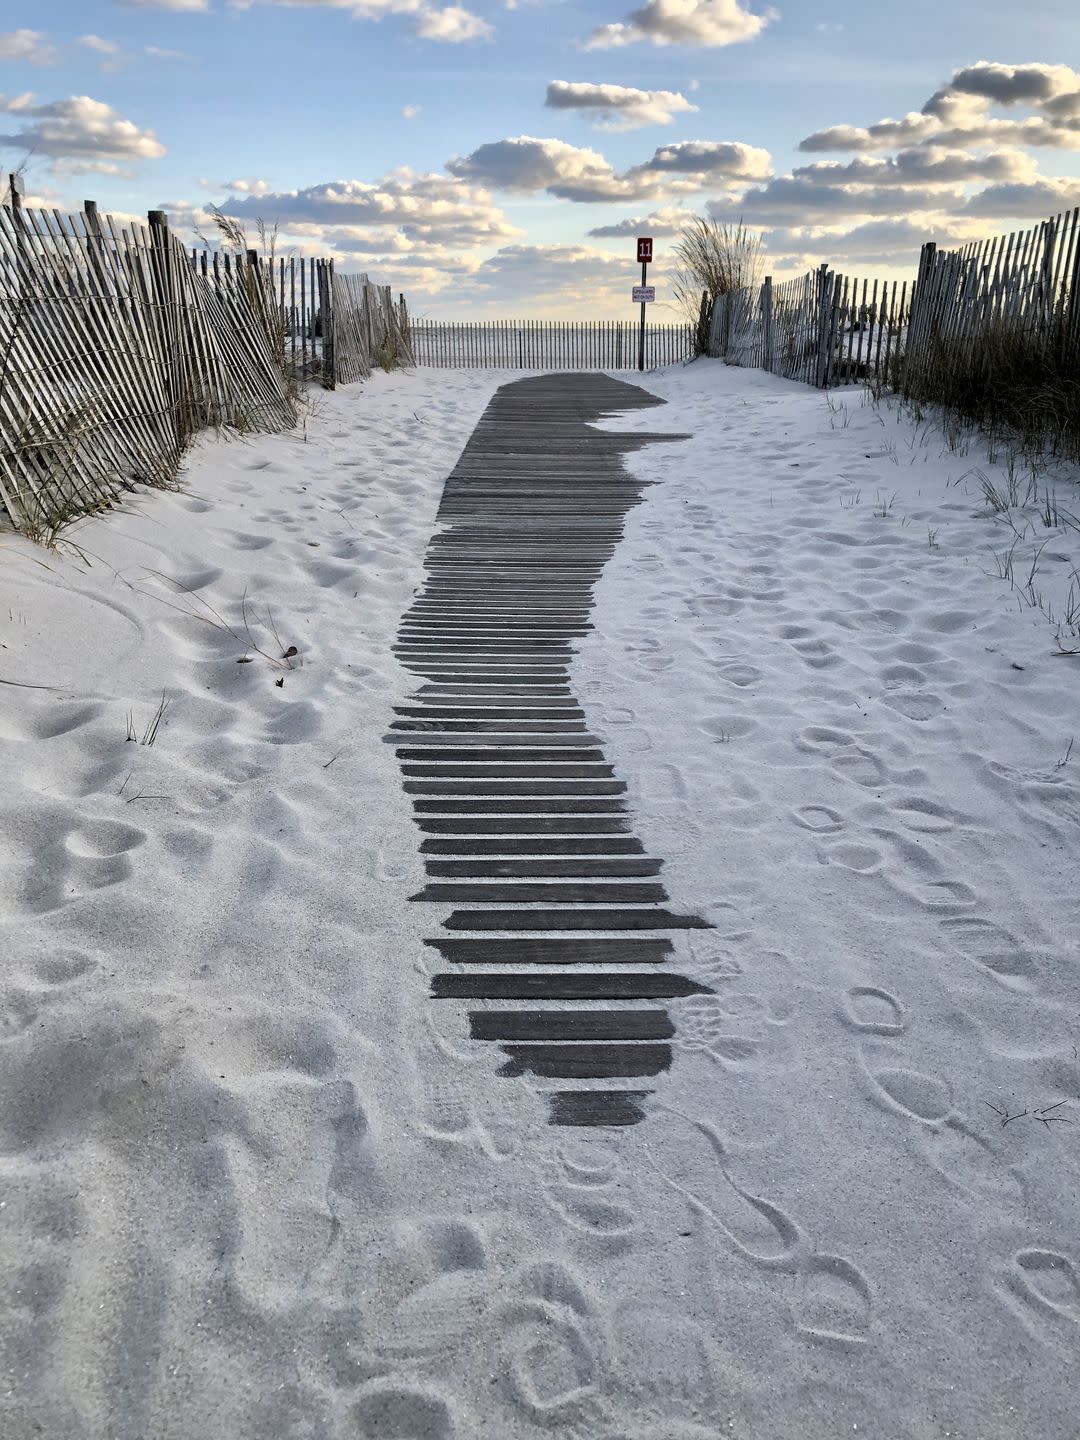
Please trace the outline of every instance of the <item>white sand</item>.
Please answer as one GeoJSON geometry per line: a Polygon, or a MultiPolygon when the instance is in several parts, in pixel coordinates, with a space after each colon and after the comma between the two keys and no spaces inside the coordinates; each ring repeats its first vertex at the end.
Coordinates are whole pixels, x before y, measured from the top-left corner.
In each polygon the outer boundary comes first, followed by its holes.
{"type": "MultiPolygon", "coordinates": [[[[1073,1439],[1080,1332],[1080,901],[1080,662],[1053,656],[1053,628],[993,573],[1013,536],[983,505],[972,466],[1003,482],[984,454],[948,455],[938,435],[841,393],[848,421],[814,391],[705,361],[645,380],[670,406],[620,418],[612,428],[689,430],[694,440],[651,447],[627,463],[654,486],[600,585],[596,628],[577,661],[576,688],[635,802],[635,830],[661,858],[675,907],[701,910],[718,928],[678,941],[677,968],[718,990],[675,1005],[677,1056],[642,1125],[620,1132],[558,1131],[525,1080],[497,1079],[494,1047],[468,1041],[464,1007],[428,999],[430,908],[406,902],[424,881],[414,824],[384,727],[412,681],[390,656],[393,634],[416,583],[444,477],[505,371],[381,376],[333,397],[302,437],[199,447],[182,496],[150,494],[76,532],[85,560],[0,536],[0,681],[0,825],[0,1435],[5,1440],[227,1440],[574,1436],[576,1440],[781,1440],[833,1436],[1073,1439]],[[154,746],[125,742],[128,712],[141,738],[164,690],[169,701],[154,746]]],[[[1080,555],[1080,534],[1043,528],[1032,507],[1041,594],[1059,615],[1080,555]]],[[[1079,487],[1061,478],[1058,501],[1080,514],[1079,487]]]]}

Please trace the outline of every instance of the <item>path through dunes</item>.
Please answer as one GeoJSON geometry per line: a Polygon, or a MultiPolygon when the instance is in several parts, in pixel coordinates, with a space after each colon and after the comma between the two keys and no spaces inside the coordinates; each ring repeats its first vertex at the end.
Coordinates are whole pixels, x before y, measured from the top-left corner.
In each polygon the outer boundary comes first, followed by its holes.
{"type": "Polygon", "coordinates": [[[669,910],[660,865],[633,834],[624,781],[617,779],[570,688],[573,643],[590,630],[593,589],[647,483],[633,481],[622,466],[622,454],[658,440],[687,438],[649,433],[628,438],[601,433],[591,424],[608,412],[656,406],[655,398],[626,383],[595,375],[553,375],[506,384],[496,393],[447,481],[438,516],[444,527],[428,547],[425,584],[403,620],[395,649],[403,664],[425,682],[397,711],[390,733],[422,832],[438,817],[438,833],[422,841],[429,884],[412,899],[459,906],[443,923],[456,937],[426,941],[455,970],[433,976],[434,996],[494,1002],[469,1012],[471,1038],[498,1041],[507,1058],[502,1074],[530,1074],[545,1080],[554,1124],[620,1126],[641,1120],[648,1089],[634,1088],[670,1067],[673,1027],[667,1011],[640,1003],[709,992],[707,987],[660,968],[674,948],[665,932],[704,926],[705,921],[669,910]]]}
{"type": "MultiPolygon", "coordinates": [[[[1009,483],[984,453],[953,457],[927,422],[706,361],[635,383],[446,371],[383,375],[332,396],[306,433],[197,447],[180,494],[150,493],[74,532],[79,550],[47,555],[4,536],[0,556],[0,886],[0,1435],[5,1440],[717,1440],[943,1440],[1074,1440],[1080,1296],[1079,850],[1080,663],[1054,653],[1054,628],[997,574],[993,555],[1009,549],[1059,615],[1080,556],[1076,531],[1045,526],[1033,504],[995,515],[969,470],[1009,483]],[[562,410],[537,450],[519,395],[562,410]]],[[[1060,507],[1080,515],[1072,478],[1054,476],[1060,507]]]]}

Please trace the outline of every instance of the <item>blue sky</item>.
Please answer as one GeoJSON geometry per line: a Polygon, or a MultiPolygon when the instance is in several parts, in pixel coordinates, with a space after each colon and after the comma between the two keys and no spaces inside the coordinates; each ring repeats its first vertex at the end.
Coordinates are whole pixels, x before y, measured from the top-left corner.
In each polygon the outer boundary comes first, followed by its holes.
{"type": "Polygon", "coordinates": [[[1039,0],[1025,8],[989,0],[915,0],[903,8],[822,0],[766,6],[754,0],[508,0],[7,0],[0,38],[0,151],[6,168],[24,161],[30,197],[63,209],[95,197],[103,208],[131,216],[164,205],[184,239],[207,224],[207,204],[281,223],[285,251],[325,254],[407,292],[416,311],[437,316],[630,316],[634,232],[656,236],[658,297],[665,296],[666,260],[684,217],[744,218],[761,230],[772,274],[789,276],[823,260],[862,276],[909,274],[923,237],[947,244],[1018,228],[1080,203],[1080,13],[1074,0],[1039,0]]]}

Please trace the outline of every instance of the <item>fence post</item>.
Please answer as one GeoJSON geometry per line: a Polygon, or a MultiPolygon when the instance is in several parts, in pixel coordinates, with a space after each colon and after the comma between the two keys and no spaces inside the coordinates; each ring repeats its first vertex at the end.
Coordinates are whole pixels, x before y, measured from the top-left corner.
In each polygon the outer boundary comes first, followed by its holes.
{"type": "Polygon", "coordinates": [[[1047,328],[1054,310],[1054,287],[1053,283],[1054,261],[1057,245],[1057,220],[1053,216],[1044,224],[1043,231],[1044,246],[1037,292],[1038,302],[1038,326],[1043,329],[1047,328]]]}
{"type": "Polygon", "coordinates": [[[186,438],[181,416],[180,343],[178,319],[175,313],[176,286],[173,271],[171,240],[166,213],[160,209],[147,212],[151,243],[150,270],[155,330],[159,339],[165,379],[165,387],[174,437],[178,454],[186,438]]]}
{"type": "Polygon", "coordinates": [[[929,279],[934,266],[937,246],[935,242],[927,242],[922,246],[918,274],[913,290],[909,310],[906,342],[904,347],[901,386],[902,392],[906,398],[909,393],[909,378],[914,358],[922,341],[923,334],[929,322],[928,305],[930,288],[929,279]]]}
{"type": "Polygon", "coordinates": [[[313,259],[311,305],[315,313],[312,326],[312,366],[315,367],[315,336],[319,337],[320,349],[318,357],[320,382],[325,389],[333,390],[336,385],[333,367],[331,329],[329,287],[327,276],[328,261],[323,259],[313,259]]]}
{"type": "Polygon", "coordinates": [[[87,245],[88,259],[101,287],[103,296],[108,294],[107,285],[107,269],[105,262],[106,247],[96,201],[84,199],[83,206],[87,236],[87,245]]]}
{"type": "Polygon", "coordinates": [[[816,386],[823,389],[829,386],[831,364],[830,341],[832,324],[831,301],[833,288],[831,283],[832,275],[827,263],[823,263],[818,269],[818,348],[816,386]]]}
{"type": "Polygon", "coordinates": [[[1076,243],[1072,259],[1072,268],[1068,283],[1067,299],[1062,306],[1062,338],[1063,344],[1074,337],[1080,338],[1080,211],[1076,211],[1073,218],[1073,232],[1076,243]]]}
{"type": "Polygon", "coordinates": [[[766,275],[761,292],[762,335],[762,368],[771,371],[773,360],[772,320],[772,277],[766,275]]]}

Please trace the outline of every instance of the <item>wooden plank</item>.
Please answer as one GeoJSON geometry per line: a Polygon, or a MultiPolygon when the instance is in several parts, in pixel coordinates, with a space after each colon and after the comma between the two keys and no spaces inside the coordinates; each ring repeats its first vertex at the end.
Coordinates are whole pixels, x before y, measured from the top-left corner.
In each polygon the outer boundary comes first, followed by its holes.
{"type": "Polygon", "coordinates": [[[428,939],[423,943],[437,951],[445,962],[459,964],[534,965],[549,966],[613,964],[655,965],[666,963],[674,948],[672,940],[666,939],[621,938],[615,939],[592,938],[564,939],[428,939]]]}
{"type": "Polygon", "coordinates": [[[571,970],[536,972],[475,971],[470,973],[439,974],[432,977],[432,999],[474,999],[545,1001],[570,1000],[654,1000],[680,998],[695,994],[712,993],[707,987],[678,974],[629,971],[619,972],[586,972],[571,970]]]}
{"type": "Polygon", "coordinates": [[[565,1044],[506,1044],[501,1048],[509,1058],[499,1073],[508,1076],[517,1076],[530,1073],[542,1078],[614,1078],[657,1074],[670,1068],[672,1053],[668,1045],[631,1042],[627,1043],[565,1044]]]}
{"type": "Polygon", "coordinates": [[[522,931],[584,931],[602,932],[712,928],[697,916],[677,914],[645,904],[637,908],[543,909],[453,911],[444,927],[450,930],[515,932],[522,931]]]}
{"type": "Polygon", "coordinates": [[[560,1010],[544,1008],[535,1010],[482,1010],[469,1012],[470,1038],[478,1040],[546,1041],[643,1041],[671,1039],[676,1031],[666,1011],[654,1009],[584,1009],[560,1010]]]}
{"type": "Polygon", "coordinates": [[[551,1125],[563,1126],[621,1127],[639,1123],[647,1117],[643,1103],[652,1091],[620,1089],[614,1090],[590,1089],[581,1091],[563,1090],[548,1092],[551,1125]]]}

